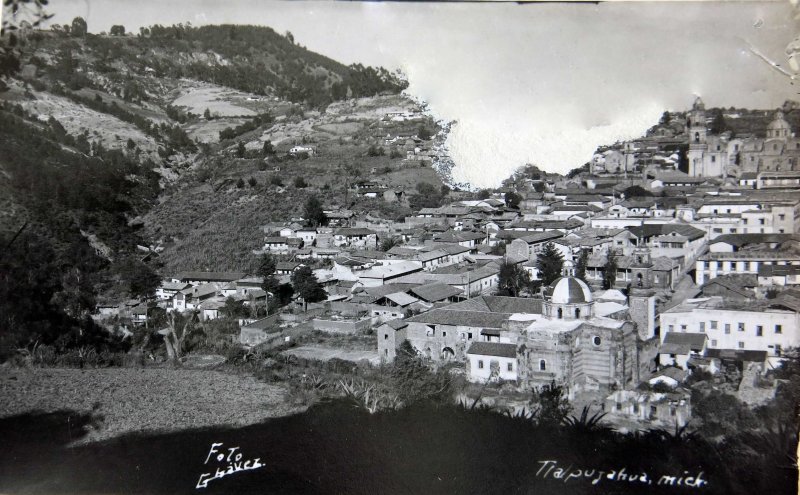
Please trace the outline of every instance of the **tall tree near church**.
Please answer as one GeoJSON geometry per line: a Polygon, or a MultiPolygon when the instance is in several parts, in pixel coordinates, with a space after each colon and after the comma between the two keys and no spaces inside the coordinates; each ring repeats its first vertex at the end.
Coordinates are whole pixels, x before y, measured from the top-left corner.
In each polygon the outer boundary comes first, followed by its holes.
{"type": "Polygon", "coordinates": [[[575,277],[580,279],[586,282],[586,270],[588,262],[588,249],[582,249],[576,264],[575,269],[575,277]]]}
{"type": "Polygon", "coordinates": [[[527,271],[518,264],[510,263],[502,263],[500,268],[497,295],[515,297],[520,296],[523,292],[528,291],[533,292],[535,284],[531,280],[527,271]]]}
{"type": "Polygon", "coordinates": [[[617,272],[618,264],[615,253],[613,249],[609,249],[606,263],[604,267],[603,278],[603,289],[610,289],[614,287],[616,280],[616,276],[617,272]]]}
{"type": "Polygon", "coordinates": [[[563,256],[553,243],[549,242],[544,247],[537,257],[536,266],[539,272],[539,277],[544,285],[549,285],[561,276],[564,261],[563,256]]]}

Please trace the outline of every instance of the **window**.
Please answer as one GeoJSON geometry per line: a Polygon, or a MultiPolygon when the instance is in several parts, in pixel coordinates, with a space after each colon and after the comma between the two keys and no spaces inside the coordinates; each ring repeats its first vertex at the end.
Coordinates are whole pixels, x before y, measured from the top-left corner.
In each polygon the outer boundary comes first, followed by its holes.
{"type": "Polygon", "coordinates": [[[761,218],[759,220],[759,224],[762,225],[766,224],[765,223],[765,219],[761,218]]]}
{"type": "Polygon", "coordinates": [[[779,220],[781,220],[781,221],[785,220],[785,214],[779,214],[778,217],[779,215],[779,220]]]}
{"type": "Polygon", "coordinates": [[[632,407],[633,413],[638,413],[639,411],[639,405],[635,403],[634,403],[632,407]]]}
{"type": "Polygon", "coordinates": [[[563,312],[562,308],[558,308],[557,313],[558,320],[563,318],[563,312]]]}
{"type": "Polygon", "coordinates": [[[471,332],[467,334],[469,340],[472,340],[473,339],[473,335],[471,332]]]}
{"type": "Polygon", "coordinates": [[[483,360],[478,360],[478,368],[483,370],[484,366],[483,360]]]}
{"type": "Polygon", "coordinates": [[[703,332],[705,331],[705,322],[701,322],[699,323],[700,331],[703,332]]]}
{"type": "Polygon", "coordinates": [[[775,344],[775,355],[777,356],[781,356],[782,352],[782,348],[780,344],[775,344]]]}
{"type": "Polygon", "coordinates": [[[539,364],[539,370],[542,371],[546,371],[546,360],[542,359],[540,359],[539,364]]]}
{"type": "Polygon", "coordinates": [[[653,417],[657,415],[657,407],[655,406],[650,406],[650,416],[653,417]]]}
{"type": "Polygon", "coordinates": [[[725,324],[724,330],[725,328],[725,334],[730,334],[731,329],[731,325],[729,324],[725,324]]]}
{"type": "Polygon", "coordinates": [[[507,371],[511,372],[512,370],[513,372],[513,363],[509,362],[508,364],[507,362],[507,371]]]}
{"type": "Polygon", "coordinates": [[[716,347],[717,345],[717,341],[716,339],[712,339],[711,342],[711,347],[716,347]]]}
{"type": "Polygon", "coordinates": [[[676,408],[674,407],[670,407],[670,416],[676,416],[676,408]]]}
{"type": "Polygon", "coordinates": [[[616,403],[616,410],[621,411],[622,409],[622,404],[620,403],[616,403]]]}
{"type": "Polygon", "coordinates": [[[717,321],[712,321],[714,320],[710,321],[710,328],[713,330],[717,329],[718,323],[717,321]]]}
{"type": "Polygon", "coordinates": [[[781,334],[782,332],[782,325],[778,324],[776,324],[774,328],[776,334],[781,334]]]}
{"type": "Polygon", "coordinates": [[[467,335],[465,333],[461,333],[460,336],[462,340],[466,340],[467,335]]]}
{"type": "Polygon", "coordinates": [[[681,325],[681,331],[684,332],[687,330],[687,325],[681,325]]]}
{"type": "Polygon", "coordinates": [[[763,336],[763,326],[759,325],[757,325],[756,328],[756,336],[763,336]]]}
{"type": "Polygon", "coordinates": [[[674,325],[669,325],[669,330],[670,332],[674,331],[674,325]]]}
{"type": "Polygon", "coordinates": [[[384,352],[385,352],[385,356],[388,356],[388,349],[385,349],[384,352]]]}
{"type": "Polygon", "coordinates": [[[738,348],[740,349],[744,349],[745,347],[745,343],[741,341],[739,341],[738,344],[738,348]]]}
{"type": "Polygon", "coordinates": [[[745,324],[741,322],[739,322],[738,325],[738,331],[743,332],[745,331],[745,324]]]}
{"type": "Polygon", "coordinates": [[[592,341],[595,346],[597,346],[601,345],[601,338],[598,336],[593,336],[592,341]]]}
{"type": "Polygon", "coordinates": [[[447,332],[445,331],[443,331],[442,334],[443,337],[446,337],[447,336],[447,332]]]}
{"type": "Polygon", "coordinates": [[[388,340],[389,335],[387,334],[384,335],[384,340],[388,340]]]}

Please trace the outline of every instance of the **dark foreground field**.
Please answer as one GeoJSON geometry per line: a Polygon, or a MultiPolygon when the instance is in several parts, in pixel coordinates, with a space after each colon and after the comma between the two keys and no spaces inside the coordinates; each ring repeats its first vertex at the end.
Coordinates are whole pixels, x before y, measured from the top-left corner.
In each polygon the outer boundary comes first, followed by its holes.
{"type": "Polygon", "coordinates": [[[63,412],[17,416],[0,420],[0,493],[166,493],[254,493],[265,494],[320,493],[372,494],[385,493],[496,493],[566,494],[648,493],[795,494],[797,474],[777,452],[754,454],[711,446],[701,440],[664,435],[624,436],[602,429],[576,427],[534,427],[530,422],[485,411],[471,411],[458,407],[438,408],[419,406],[372,415],[344,400],[319,404],[303,413],[238,428],[209,428],[148,435],[133,435],[67,448],[93,421],[92,415],[63,412]]]}

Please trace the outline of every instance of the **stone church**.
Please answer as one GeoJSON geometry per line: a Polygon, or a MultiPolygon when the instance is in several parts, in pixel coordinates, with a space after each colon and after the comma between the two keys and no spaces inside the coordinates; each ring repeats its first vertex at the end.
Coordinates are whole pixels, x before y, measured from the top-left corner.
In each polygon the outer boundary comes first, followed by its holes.
{"type": "Polygon", "coordinates": [[[695,101],[691,110],[687,113],[686,128],[689,144],[687,155],[688,167],[688,175],[695,177],[739,177],[745,173],[755,173],[769,171],[800,171],[800,138],[795,137],[781,110],[776,111],[773,120],[767,125],[765,138],[749,137],[741,138],[731,137],[729,133],[715,135],[708,133],[706,123],[707,117],[703,101],[698,97],[695,101]]]}
{"type": "Polygon", "coordinates": [[[571,266],[567,266],[563,277],[558,279],[545,292],[541,318],[531,319],[519,335],[519,379],[523,386],[532,387],[547,385],[553,381],[567,387],[570,396],[583,391],[603,391],[635,387],[650,370],[654,361],[656,340],[652,324],[654,306],[648,279],[646,262],[650,259],[641,259],[643,276],[639,292],[630,296],[628,314],[611,317],[597,315],[592,294],[587,284],[573,275],[571,266]],[[635,307],[639,312],[631,312],[635,307]]]}

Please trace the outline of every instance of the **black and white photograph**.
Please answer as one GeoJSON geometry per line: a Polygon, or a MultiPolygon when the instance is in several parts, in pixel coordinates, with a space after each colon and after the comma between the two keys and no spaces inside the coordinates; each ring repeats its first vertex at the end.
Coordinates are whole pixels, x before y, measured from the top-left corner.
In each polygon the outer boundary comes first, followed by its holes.
{"type": "Polygon", "coordinates": [[[0,495],[215,494],[568,494],[797,494],[800,399],[800,6],[797,1],[509,2],[214,0],[3,0],[0,42],[0,495]]]}

